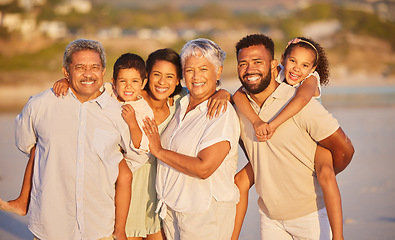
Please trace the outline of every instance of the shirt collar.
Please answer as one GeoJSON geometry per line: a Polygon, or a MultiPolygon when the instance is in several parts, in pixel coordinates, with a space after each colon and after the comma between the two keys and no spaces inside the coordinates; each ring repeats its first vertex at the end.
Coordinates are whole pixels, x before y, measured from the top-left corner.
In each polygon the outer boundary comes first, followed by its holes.
{"type": "MultiPolygon", "coordinates": [[[[195,109],[196,109],[202,112],[206,111],[208,107],[207,106],[208,100],[206,100],[204,101],[195,107],[195,109]]],[[[180,103],[181,107],[186,108],[188,105],[190,101],[190,96],[189,94],[187,95],[180,100],[180,103]]]]}
{"type": "MultiPolygon", "coordinates": [[[[102,109],[106,107],[111,97],[107,92],[105,89],[100,89],[103,90],[101,94],[96,98],[88,101],[88,102],[93,103],[97,103],[102,109]]],[[[68,95],[70,94],[72,96],[78,101],[79,101],[71,89],[69,87],[68,91],[68,95]]]]}
{"type": "MultiPolygon", "coordinates": [[[[288,84],[284,82],[280,84],[275,90],[265,101],[266,102],[270,99],[286,99],[290,98],[289,96],[294,94],[296,90],[295,88],[288,84]]],[[[252,102],[256,108],[257,107],[259,110],[259,106],[253,99],[250,95],[250,94],[243,86],[242,90],[246,93],[246,95],[250,102],[252,102]]],[[[264,103],[263,106],[265,105],[264,103]]]]}

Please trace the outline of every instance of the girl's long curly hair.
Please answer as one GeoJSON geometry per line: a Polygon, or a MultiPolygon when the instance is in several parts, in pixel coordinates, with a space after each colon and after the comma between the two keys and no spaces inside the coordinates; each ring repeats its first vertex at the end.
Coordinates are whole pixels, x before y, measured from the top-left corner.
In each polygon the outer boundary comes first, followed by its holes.
{"type": "Polygon", "coordinates": [[[296,46],[302,47],[314,51],[316,55],[316,58],[313,65],[316,66],[316,70],[320,77],[320,84],[323,86],[327,85],[329,81],[329,63],[326,54],[325,50],[317,43],[311,39],[310,38],[300,37],[296,37],[301,41],[295,41],[295,43],[292,43],[293,40],[288,44],[282,56],[282,59],[286,59],[286,58],[296,46]]]}

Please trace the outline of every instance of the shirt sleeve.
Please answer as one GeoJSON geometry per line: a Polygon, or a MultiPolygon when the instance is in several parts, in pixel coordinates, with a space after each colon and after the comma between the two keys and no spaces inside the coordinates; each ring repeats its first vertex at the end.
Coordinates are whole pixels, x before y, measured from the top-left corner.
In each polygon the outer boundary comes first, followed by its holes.
{"type": "Polygon", "coordinates": [[[300,111],[300,114],[295,115],[296,118],[301,127],[305,129],[316,142],[318,142],[330,136],[340,127],[337,119],[332,116],[319,102],[313,99],[300,111]]]}
{"type": "Polygon", "coordinates": [[[37,139],[36,134],[34,130],[34,125],[33,106],[32,102],[35,100],[32,96],[28,102],[25,106],[20,114],[16,118],[14,123],[15,135],[15,140],[17,148],[24,153],[29,156],[30,154],[30,150],[35,146],[37,139]]]}
{"type": "MultiPolygon", "coordinates": [[[[131,144],[123,144],[122,149],[124,149],[124,158],[131,171],[134,172],[137,170],[148,161],[149,156],[149,152],[148,151],[144,151],[140,149],[130,148],[131,144]]],[[[130,138],[127,139],[129,139],[128,143],[130,143],[130,138]]],[[[130,132],[126,133],[129,134],[129,133],[130,132]]]]}

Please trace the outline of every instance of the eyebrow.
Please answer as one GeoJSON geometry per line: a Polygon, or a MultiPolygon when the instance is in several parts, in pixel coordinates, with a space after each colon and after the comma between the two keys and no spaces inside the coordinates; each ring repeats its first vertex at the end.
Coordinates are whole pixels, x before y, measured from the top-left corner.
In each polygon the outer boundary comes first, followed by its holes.
{"type": "MultiPolygon", "coordinates": [[[[254,58],[250,60],[254,61],[260,60],[264,61],[263,58],[254,58]]],[[[243,62],[247,62],[247,60],[242,60],[238,61],[238,63],[243,62]]]]}

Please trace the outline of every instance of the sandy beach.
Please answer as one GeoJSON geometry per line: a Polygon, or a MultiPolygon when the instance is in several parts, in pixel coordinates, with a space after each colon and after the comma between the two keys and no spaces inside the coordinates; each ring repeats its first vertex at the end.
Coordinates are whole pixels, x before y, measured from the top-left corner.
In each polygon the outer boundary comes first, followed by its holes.
{"type": "MultiPolygon", "coordinates": [[[[394,143],[395,137],[395,104],[375,104],[371,106],[345,106],[337,104],[327,107],[339,121],[343,129],[353,142],[356,152],[350,165],[345,171],[338,175],[338,180],[343,202],[345,239],[360,240],[367,239],[391,240],[395,239],[395,175],[393,171],[395,167],[394,157],[395,153],[394,143]]],[[[7,200],[14,198],[18,195],[27,158],[15,147],[13,121],[19,110],[0,114],[0,197],[7,200]]],[[[32,239],[32,235],[27,228],[27,217],[21,217],[11,213],[0,211],[0,240],[19,240],[32,239]]],[[[254,240],[259,239],[259,216],[256,203],[257,195],[253,187],[250,192],[249,206],[240,239],[245,240],[254,240]]],[[[245,165],[246,161],[240,150],[239,168],[245,165]]]]}

